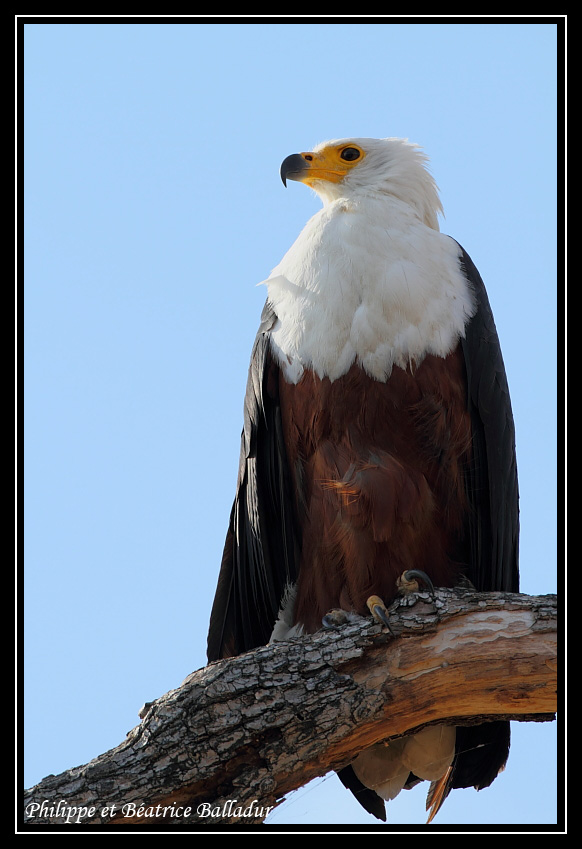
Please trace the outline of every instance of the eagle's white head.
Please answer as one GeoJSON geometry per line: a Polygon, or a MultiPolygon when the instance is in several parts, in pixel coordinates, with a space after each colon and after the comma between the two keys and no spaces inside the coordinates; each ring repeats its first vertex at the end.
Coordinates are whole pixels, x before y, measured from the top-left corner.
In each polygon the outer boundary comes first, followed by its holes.
{"type": "Polygon", "coordinates": [[[312,187],[326,204],[340,198],[356,199],[360,197],[384,195],[394,197],[412,207],[423,223],[438,231],[438,215],[442,210],[436,183],[427,169],[428,158],[418,145],[399,138],[346,138],[327,141],[316,145],[312,151],[289,155],[281,165],[281,176],[285,185],[287,179],[300,181],[312,187]]]}

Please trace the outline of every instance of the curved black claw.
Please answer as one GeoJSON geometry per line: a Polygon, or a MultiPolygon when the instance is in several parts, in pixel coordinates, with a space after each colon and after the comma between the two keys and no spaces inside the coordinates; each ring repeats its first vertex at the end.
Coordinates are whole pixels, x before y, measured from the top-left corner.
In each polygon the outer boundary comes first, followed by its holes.
{"type": "Polygon", "coordinates": [[[420,583],[422,583],[434,599],[435,595],[434,585],[429,577],[425,572],[415,569],[404,571],[397,581],[397,585],[399,592],[403,595],[420,591],[420,583]]]}
{"type": "Polygon", "coordinates": [[[375,620],[381,624],[385,625],[392,636],[395,636],[390,625],[387,609],[381,598],[377,596],[370,596],[367,601],[367,606],[375,620]]]}
{"type": "Polygon", "coordinates": [[[349,621],[347,612],[341,609],[337,608],[329,611],[322,619],[322,625],[326,628],[334,628],[347,623],[349,621]]]}

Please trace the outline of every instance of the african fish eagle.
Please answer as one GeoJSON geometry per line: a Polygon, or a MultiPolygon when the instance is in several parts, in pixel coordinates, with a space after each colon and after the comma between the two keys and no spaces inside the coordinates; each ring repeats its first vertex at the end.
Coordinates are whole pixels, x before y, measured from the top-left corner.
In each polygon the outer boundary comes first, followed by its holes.
{"type": "MultiPolygon", "coordinates": [[[[272,641],[315,632],[332,608],[367,615],[370,596],[393,601],[401,575],[421,571],[434,586],[472,585],[479,591],[518,591],[518,492],[513,418],[503,359],[484,283],[469,256],[455,240],[440,233],[437,219],[442,207],[422,149],[404,139],[350,138],[319,143],[312,151],[289,155],[281,165],[281,178],[307,183],[324,202],[265,282],[269,292],[252,352],[246,395],[238,482],[210,621],[208,660],[233,656],[272,641]]],[[[495,721],[471,727],[428,726],[417,734],[367,748],[338,774],[368,812],[385,821],[385,801],[424,779],[431,782],[427,800],[431,820],[452,788],[489,786],[504,766],[509,753],[509,722],[495,721]]]]}

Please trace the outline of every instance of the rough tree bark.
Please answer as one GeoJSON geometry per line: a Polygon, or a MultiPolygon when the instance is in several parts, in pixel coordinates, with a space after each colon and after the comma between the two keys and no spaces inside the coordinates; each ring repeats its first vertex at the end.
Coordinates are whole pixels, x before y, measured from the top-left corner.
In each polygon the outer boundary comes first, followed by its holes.
{"type": "Polygon", "coordinates": [[[149,706],[142,720],[120,745],[83,766],[47,778],[25,793],[25,821],[32,823],[182,824],[257,823],[292,790],[329,771],[345,766],[359,750],[381,740],[398,736],[437,721],[460,725],[502,718],[530,721],[553,720],[556,707],[556,597],[439,590],[434,599],[423,593],[401,598],[390,608],[393,636],[370,620],[357,617],[344,626],[290,642],[262,647],[236,658],[216,662],[190,675],[178,689],[171,691],[149,706]]]}

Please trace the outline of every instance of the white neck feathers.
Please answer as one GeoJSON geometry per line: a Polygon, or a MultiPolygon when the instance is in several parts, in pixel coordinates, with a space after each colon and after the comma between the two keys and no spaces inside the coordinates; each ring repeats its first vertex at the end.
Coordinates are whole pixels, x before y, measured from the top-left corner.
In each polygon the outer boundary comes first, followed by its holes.
{"type": "Polygon", "coordinates": [[[460,249],[455,241],[423,223],[412,207],[394,197],[368,195],[357,200],[339,199],[329,203],[310,219],[295,242],[266,281],[268,297],[279,319],[272,330],[272,347],[288,381],[296,383],[306,369],[312,369],[322,378],[327,375],[332,381],[345,374],[356,360],[376,380],[386,382],[394,366],[418,365],[427,354],[446,357],[457,344],[475,310],[474,296],[459,264],[460,249]]]}

